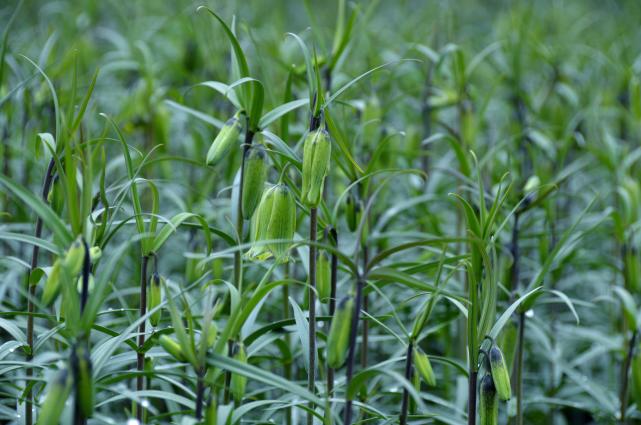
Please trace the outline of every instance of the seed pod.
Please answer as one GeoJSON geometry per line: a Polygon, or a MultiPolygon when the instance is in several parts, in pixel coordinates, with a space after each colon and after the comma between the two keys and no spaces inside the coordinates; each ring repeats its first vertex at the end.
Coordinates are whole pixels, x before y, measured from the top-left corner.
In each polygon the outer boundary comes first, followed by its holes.
{"type": "Polygon", "coordinates": [[[238,141],[242,125],[240,120],[236,115],[227,121],[218,134],[212,143],[208,152],[206,160],[207,165],[215,165],[221,161],[226,155],[234,144],[238,141]]]}
{"type": "Polygon", "coordinates": [[[160,344],[166,352],[173,356],[174,358],[180,362],[185,362],[185,357],[182,349],[178,343],[167,335],[162,335],[159,339],[160,344]]]}
{"type": "MultiPolygon", "coordinates": [[[[152,276],[149,289],[148,305],[148,309],[151,310],[160,304],[162,300],[162,293],[163,279],[158,273],[154,273],[152,276]]],[[[153,327],[157,327],[161,317],[162,309],[158,309],[156,312],[152,313],[149,319],[150,323],[153,327]]]]}
{"type": "Polygon", "coordinates": [[[71,384],[67,370],[61,370],[55,378],[49,385],[49,388],[44,402],[40,410],[38,417],[37,425],[58,425],[60,422],[60,418],[71,389],[71,384]]]}
{"type": "Polygon", "coordinates": [[[84,244],[80,236],[72,244],[68,251],[66,253],[63,264],[70,276],[71,277],[75,277],[81,271],[84,260],[85,254],[85,249],[84,244]]]}
{"type": "Polygon", "coordinates": [[[88,350],[81,346],[77,346],[72,354],[72,362],[74,373],[76,389],[76,400],[85,418],[92,417],[94,406],[94,394],[93,375],[91,359],[88,350]]]}
{"type": "Polygon", "coordinates": [[[337,307],[333,318],[331,324],[327,340],[327,361],[329,366],[336,369],[342,366],[346,358],[350,332],[352,318],[354,306],[354,302],[352,296],[347,296],[342,299],[337,307]]]}
{"type": "Polygon", "coordinates": [[[511,398],[511,390],[509,374],[507,368],[502,352],[498,347],[494,346],[490,349],[489,356],[491,369],[491,373],[498,395],[501,400],[506,401],[511,398]]]}
{"type": "Polygon", "coordinates": [[[328,303],[331,293],[331,263],[329,257],[326,252],[323,251],[319,253],[317,261],[316,278],[316,282],[319,300],[323,303],[328,303]]]}
{"type": "Polygon", "coordinates": [[[294,198],[289,189],[285,184],[277,184],[274,188],[271,212],[267,227],[266,236],[267,240],[286,240],[283,242],[275,242],[269,243],[268,248],[276,259],[283,259],[289,250],[290,242],[293,239],[296,226],[296,204],[294,198]]]}
{"type": "Polygon", "coordinates": [[[244,153],[245,168],[243,180],[242,201],[241,209],[243,217],[247,220],[251,218],[262,196],[267,175],[268,170],[267,161],[267,156],[264,147],[260,144],[254,144],[244,153]]]}
{"type": "MultiPolygon", "coordinates": [[[[245,393],[247,378],[244,376],[236,373],[232,374],[230,388],[236,402],[240,403],[245,393]]],[[[244,345],[240,343],[236,354],[234,357],[234,359],[244,364],[248,363],[247,362],[247,357],[245,352],[244,345]]]]}
{"type": "Polygon", "coordinates": [[[59,257],[55,262],[45,282],[43,292],[42,299],[43,305],[49,306],[56,298],[59,292],[60,288],[60,270],[62,266],[62,261],[59,257]]]}
{"type": "Polygon", "coordinates": [[[436,386],[436,381],[431,364],[427,355],[420,348],[416,347],[413,351],[413,358],[415,366],[421,377],[425,381],[427,385],[432,386],[436,386]]]}
{"type": "Polygon", "coordinates": [[[324,181],[328,171],[331,157],[331,142],[329,134],[326,130],[320,128],[306,135],[304,143],[303,161],[302,170],[302,182],[301,199],[304,204],[313,208],[317,207],[320,202],[323,191],[324,181]]]}
{"type": "Polygon", "coordinates": [[[252,219],[251,228],[251,240],[253,245],[247,254],[247,257],[261,259],[268,258],[270,255],[266,245],[257,243],[267,239],[267,231],[271,216],[275,195],[275,185],[265,191],[262,196],[256,211],[252,219]]]}
{"type": "Polygon", "coordinates": [[[480,425],[498,425],[498,403],[497,392],[493,381],[491,375],[487,374],[482,378],[480,385],[480,404],[479,408],[480,412],[480,425]]]}

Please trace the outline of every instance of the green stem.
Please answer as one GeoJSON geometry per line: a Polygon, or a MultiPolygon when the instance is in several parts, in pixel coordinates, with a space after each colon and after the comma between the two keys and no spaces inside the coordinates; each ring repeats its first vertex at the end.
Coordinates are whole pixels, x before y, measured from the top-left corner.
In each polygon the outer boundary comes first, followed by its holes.
{"type": "MultiPolygon", "coordinates": [[[[356,298],[355,307],[352,316],[350,331],[349,346],[347,361],[346,382],[345,388],[349,388],[353,375],[354,364],[356,348],[356,340],[360,313],[362,305],[362,295],[364,283],[364,277],[360,276],[357,276],[356,293],[356,298]]],[[[352,421],[352,401],[351,397],[346,397],[344,416],[344,425],[351,425],[352,421]]]]}
{"type": "MultiPolygon", "coordinates": [[[[144,390],[144,354],[143,349],[145,341],[146,320],[144,320],[139,324],[138,334],[137,371],[137,391],[140,392],[144,390]]],[[[142,258],[140,284],[140,296],[139,317],[142,317],[146,315],[147,300],[147,271],[149,256],[145,255],[142,258]]],[[[143,423],[143,410],[142,406],[137,406],[136,411],[136,415],[139,423],[143,423]]]]}
{"type": "MultiPolygon", "coordinates": [[[[309,250],[309,280],[308,295],[309,317],[309,362],[308,389],[311,393],[315,393],[316,351],[316,313],[315,309],[316,299],[316,246],[315,246],[317,231],[317,208],[310,208],[310,233],[309,237],[310,241],[309,250]]],[[[310,402],[307,417],[307,424],[312,425],[314,417],[312,412],[314,405],[310,402]]]]}
{"type": "MultiPolygon", "coordinates": [[[[399,421],[399,425],[406,425],[407,421],[409,401],[409,393],[407,389],[408,388],[404,388],[402,402],[401,411],[399,421]]],[[[412,370],[412,358],[413,342],[414,341],[410,340],[407,350],[406,354],[405,371],[405,379],[410,382],[412,370]]]]}
{"type": "Polygon", "coordinates": [[[634,347],[636,342],[637,334],[637,330],[635,329],[629,341],[628,352],[624,363],[622,369],[621,381],[620,394],[620,422],[625,425],[626,421],[626,413],[628,402],[628,394],[629,372],[632,359],[634,352],[634,347]]]}
{"type": "MultiPolygon", "coordinates": [[[[32,254],[30,268],[27,277],[28,292],[27,305],[28,316],[27,317],[27,342],[28,346],[27,363],[32,361],[34,353],[34,305],[33,300],[35,297],[36,285],[30,282],[33,271],[37,269],[38,265],[39,246],[34,244],[32,254]]],[[[25,425],[32,425],[33,421],[32,392],[32,388],[30,384],[31,377],[33,376],[33,368],[26,368],[26,386],[27,388],[25,396],[26,401],[25,410],[25,425]]],[[[48,195],[50,190],[53,179],[55,162],[53,157],[49,163],[45,175],[41,194],[44,202],[47,202],[48,195]]],[[[43,224],[40,217],[36,221],[35,238],[41,238],[43,224]]]]}
{"type": "Polygon", "coordinates": [[[516,376],[516,383],[515,388],[517,403],[516,425],[523,425],[523,409],[522,405],[523,387],[523,359],[524,343],[525,317],[525,313],[519,313],[519,325],[518,336],[517,351],[516,376]]]}

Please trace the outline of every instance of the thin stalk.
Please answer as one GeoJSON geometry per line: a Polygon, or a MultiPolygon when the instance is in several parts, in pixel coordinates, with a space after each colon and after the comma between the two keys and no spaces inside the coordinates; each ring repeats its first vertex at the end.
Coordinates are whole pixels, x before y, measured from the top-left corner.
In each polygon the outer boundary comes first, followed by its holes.
{"type": "Polygon", "coordinates": [[[205,387],[204,382],[204,378],[205,374],[203,370],[199,370],[201,371],[197,371],[197,379],[196,398],[195,415],[197,420],[202,420],[202,412],[204,393],[205,387]]]}
{"type": "MultiPolygon", "coordinates": [[[[34,350],[34,316],[33,318],[34,308],[33,300],[35,297],[36,285],[31,285],[31,275],[38,265],[39,246],[34,244],[32,252],[30,267],[27,277],[28,292],[27,305],[28,314],[27,319],[27,343],[29,347],[27,358],[29,364],[33,358],[34,350]]],[[[33,369],[29,367],[26,371],[27,388],[25,396],[26,401],[25,422],[26,425],[32,425],[33,421],[32,400],[32,389],[29,381],[33,375],[33,369]]],[[[46,202],[53,179],[53,170],[56,163],[52,157],[47,167],[42,188],[42,200],[46,202]]],[[[41,218],[36,219],[35,237],[40,238],[42,234],[42,228],[43,224],[41,218]]]]}
{"type": "Polygon", "coordinates": [[[515,390],[517,402],[517,406],[516,425],[523,425],[523,409],[522,405],[523,385],[523,361],[524,341],[525,319],[526,321],[525,313],[523,312],[519,314],[519,324],[517,352],[517,360],[515,373],[516,381],[515,390]]]}
{"type": "MultiPolygon", "coordinates": [[[[331,253],[331,258],[330,290],[329,309],[329,316],[332,318],[335,312],[336,302],[337,269],[338,263],[338,259],[335,253],[331,253]]],[[[327,373],[327,393],[328,399],[332,396],[334,381],[334,369],[328,366],[327,373]]],[[[336,229],[332,228],[329,232],[330,243],[336,248],[338,244],[336,229]]]]}
{"type": "Polygon", "coordinates": [[[470,368],[470,373],[468,391],[468,425],[476,425],[476,395],[477,379],[478,371],[473,369],[473,367],[470,368]]]}
{"type": "MultiPolygon", "coordinates": [[[[315,393],[316,351],[316,313],[315,309],[316,299],[316,247],[315,245],[317,233],[317,208],[310,208],[310,233],[309,237],[310,241],[309,250],[309,280],[308,295],[309,317],[309,362],[308,389],[311,393],[315,393]]],[[[313,414],[313,403],[309,403],[310,410],[307,415],[307,425],[313,424],[314,415],[313,414]]]]}
{"type": "MultiPolygon", "coordinates": [[[[283,285],[282,307],[284,314],[284,319],[290,319],[289,300],[289,285],[283,285]]],[[[287,381],[291,381],[292,377],[292,363],[291,358],[287,358],[284,367],[284,376],[287,381]]],[[[286,425],[292,425],[292,411],[290,406],[285,409],[285,421],[286,425]]],[[[285,341],[288,347],[291,347],[291,337],[289,333],[286,333],[285,337],[285,341]]],[[[289,268],[287,262],[286,267],[285,279],[287,279],[289,274],[289,268]]]]}
{"type": "MultiPolygon", "coordinates": [[[[369,325],[369,321],[366,314],[364,314],[362,320],[363,323],[361,351],[361,355],[360,359],[361,363],[361,368],[366,368],[368,360],[368,347],[369,325]]],[[[369,261],[368,248],[364,243],[362,247],[363,258],[363,269],[366,269],[369,261]]],[[[369,309],[369,298],[367,294],[363,294],[363,312],[367,313],[369,309]]]]}
{"type": "MultiPolygon", "coordinates": [[[[356,302],[352,317],[350,331],[349,347],[347,360],[346,383],[346,388],[348,388],[353,376],[357,334],[360,312],[362,304],[362,295],[364,283],[364,278],[361,276],[357,276],[356,295],[356,302]]],[[[346,397],[344,416],[344,425],[351,425],[352,421],[352,402],[351,397],[346,397]]]]}
{"type": "MultiPolygon", "coordinates": [[[[245,160],[246,154],[252,144],[255,133],[249,127],[249,118],[247,118],[247,129],[245,133],[245,137],[241,159],[240,178],[238,192],[238,196],[236,208],[236,230],[238,237],[239,244],[242,244],[243,239],[244,221],[242,214],[242,205],[243,185],[245,173],[245,160]]],[[[243,279],[242,272],[242,252],[239,250],[234,253],[234,283],[238,291],[242,296],[242,283],[243,279]]],[[[231,372],[225,371],[224,400],[225,404],[229,403],[230,395],[229,389],[231,381],[231,372]]],[[[233,343],[230,339],[228,350],[228,356],[232,356],[233,343]]]]}
{"type": "MultiPolygon", "coordinates": [[[[139,326],[137,361],[137,370],[138,374],[137,379],[137,392],[143,391],[144,387],[144,377],[143,373],[144,369],[144,358],[143,347],[145,342],[146,320],[144,320],[139,326]]],[[[140,311],[139,316],[142,317],[146,315],[147,299],[147,271],[149,256],[145,255],[142,257],[140,286],[140,311]]],[[[136,411],[137,419],[142,424],[143,410],[142,406],[137,406],[136,411]]]]}
{"type": "Polygon", "coordinates": [[[628,395],[629,373],[631,363],[634,351],[634,347],[636,342],[637,335],[637,331],[635,328],[629,341],[628,350],[626,358],[622,368],[621,381],[620,393],[619,397],[620,401],[620,422],[624,425],[626,422],[626,413],[628,402],[628,395]]]}
{"type": "MultiPolygon", "coordinates": [[[[407,389],[408,388],[404,388],[403,393],[402,403],[400,416],[399,421],[399,425],[406,425],[407,421],[409,401],[409,393],[407,389]]],[[[410,340],[407,350],[406,354],[405,371],[405,379],[410,382],[412,371],[412,358],[413,342],[414,341],[410,340]]]]}

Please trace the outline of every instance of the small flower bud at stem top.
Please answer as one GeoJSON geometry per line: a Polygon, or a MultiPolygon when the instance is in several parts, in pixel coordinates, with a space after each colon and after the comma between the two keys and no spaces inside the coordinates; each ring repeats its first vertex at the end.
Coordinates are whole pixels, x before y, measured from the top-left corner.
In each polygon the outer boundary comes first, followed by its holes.
{"type": "Polygon", "coordinates": [[[338,368],[342,366],[346,358],[352,317],[354,306],[354,302],[352,296],[347,296],[340,301],[334,314],[331,324],[327,342],[327,362],[330,367],[334,368],[338,368]]]}
{"type": "Polygon", "coordinates": [[[238,116],[234,116],[227,121],[214,140],[208,152],[206,160],[207,165],[216,165],[223,159],[232,147],[238,140],[242,125],[238,116]]]}
{"type": "Polygon", "coordinates": [[[245,153],[245,172],[243,180],[242,203],[241,207],[243,218],[247,219],[251,218],[262,196],[263,191],[267,175],[268,168],[267,163],[267,155],[264,148],[261,144],[253,144],[245,153]]]}
{"type": "Polygon", "coordinates": [[[507,368],[502,352],[498,347],[494,346],[490,349],[489,356],[491,369],[491,373],[498,395],[501,400],[506,401],[511,398],[511,390],[509,374],[507,368]]]}
{"type": "Polygon", "coordinates": [[[309,133],[305,138],[304,145],[302,172],[302,182],[301,199],[304,204],[313,208],[317,207],[321,200],[325,178],[328,172],[331,158],[331,142],[329,134],[326,130],[320,128],[309,133]]]}
{"type": "Polygon", "coordinates": [[[483,377],[480,384],[480,401],[479,405],[480,421],[480,425],[498,425],[498,403],[497,392],[493,381],[491,375],[488,374],[483,377]]]}

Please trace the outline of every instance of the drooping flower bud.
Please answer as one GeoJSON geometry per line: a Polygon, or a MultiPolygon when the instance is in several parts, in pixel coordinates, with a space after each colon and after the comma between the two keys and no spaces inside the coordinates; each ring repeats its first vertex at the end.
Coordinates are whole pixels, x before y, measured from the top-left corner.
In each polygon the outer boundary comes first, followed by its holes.
{"type": "Polygon", "coordinates": [[[323,192],[324,181],[329,169],[331,154],[331,142],[329,134],[326,130],[320,128],[309,133],[305,138],[304,145],[302,172],[302,182],[301,199],[304,204],[313,208],[317,207],[320,202],[323,192]]]}
{"type": "Polygon", "coordinates": [[[216,165],[222,160],[237,141],[241,131],[242,125],[238,116],[234,116],[226,122],[212,143],[208,152],[206,160],[207,165],[216,165]]]}
{"type": "Polygon", "coordinates": [[[274,187],[272,208],[269,221],[267,227],[266,238],[269,240],[284,240],[281,242],[273,242],[269,243],[268,248],[276,259],[283,259],[288,251],[296,229],[296,204],[293,196],[289,188],[284,184],[279,184],[274,187]]]}
{"type": "Polygon", "coordinates": [[[331,293],[331,262],[326,252],[320,252],[317,260],[316,279],[316,284],[319,300],[323,303],[328,303],[331,293]]]}
{"type": "Polygon", "coordinates": [[[507,368],[502,352],[498,347],[494,346],[490,349],[489,356],[491,369],[491,373],[498,395],[501,400],[506,401],[511,398],[511,390],[509,374],[507,368]]]}
{"type": "Polygon", "coordinates": [[[180,345],[174,340],[170,337],[166,335],[162,335],[159,339],[159,342],[163,349],[172,356],[178,361],[183,362],[185,361],[185,356],[183,351],[180,345]]]}
{"type": "MultiPolygon", "coordinates": [[[[149,290],[148,305],[148,309],[151,310],[160,304],[162,300],[162,289],[164,278],[157,273],[152,274],[149,290]]],[[[150,323],[153,327],[157,327],[161,319],[162,309],[159,309],[150,315],[149,319],[150,323]]]]}
{"type": "Polygon", "coordinates": [[[330,329],[327,340],[327,362],[329,366],[336,369],[342,366],[346,358],[353,312],[354,306],[354,302],[352,296],[346,296],[340,302],[335,312],[331,322],[330,329]]]}
{"type": "Polygon", "coordinates": [[[42,297],[42,301],[45,306],[49,306],[56,298],[59,292],[60,288],[60,273],[62,265],[62,259],[58,258],[54,263],[49,273],[45,282],[42,297]]]}
{"type": "Polygon", "coordinates": [[[428,356],[419,348],[414,348],[413,352],[414,356],[414,362],[415,366],[421,377],[429,386],[436,386],[436,381],[435,376],[428,356]]]}
{"type": "Polygon", "coordinates": [[[251,238],[252,246],[246,255],[250,258],[255,259],[266,259],[271,255],[266,245],[259,242],[267,240],[267,230],[271,217],[273,204],[275,197],[275,185],[265,191],[262,196],[251,223],[251,238]]]}
{"type": "Polygon", "coordinates": [[[243,218],[250,219],[254,213],[263,193],[268,170],[267,161],[267,155],[262,144],[253,144],[245,153],[245,164],[242,193],[242,205],[241,207],[243,218]]]}
{"type": "Polygon", "coordinates": [[[67,271],[70,277],[74,278],[81,271],[84,260],[85,254],[85,247],[81,237],[79,236],[72,244],[68,250],[65,255],[63,264],[67,271]]]}
{"type": "Polygon", "coordinates": [[[480,385],[480,404],[479,408],[480,418],[480,425],[498,425],[498,403],[497,392],[493,381],[491,375],[487,374],[482,378],[480,385]]]}

